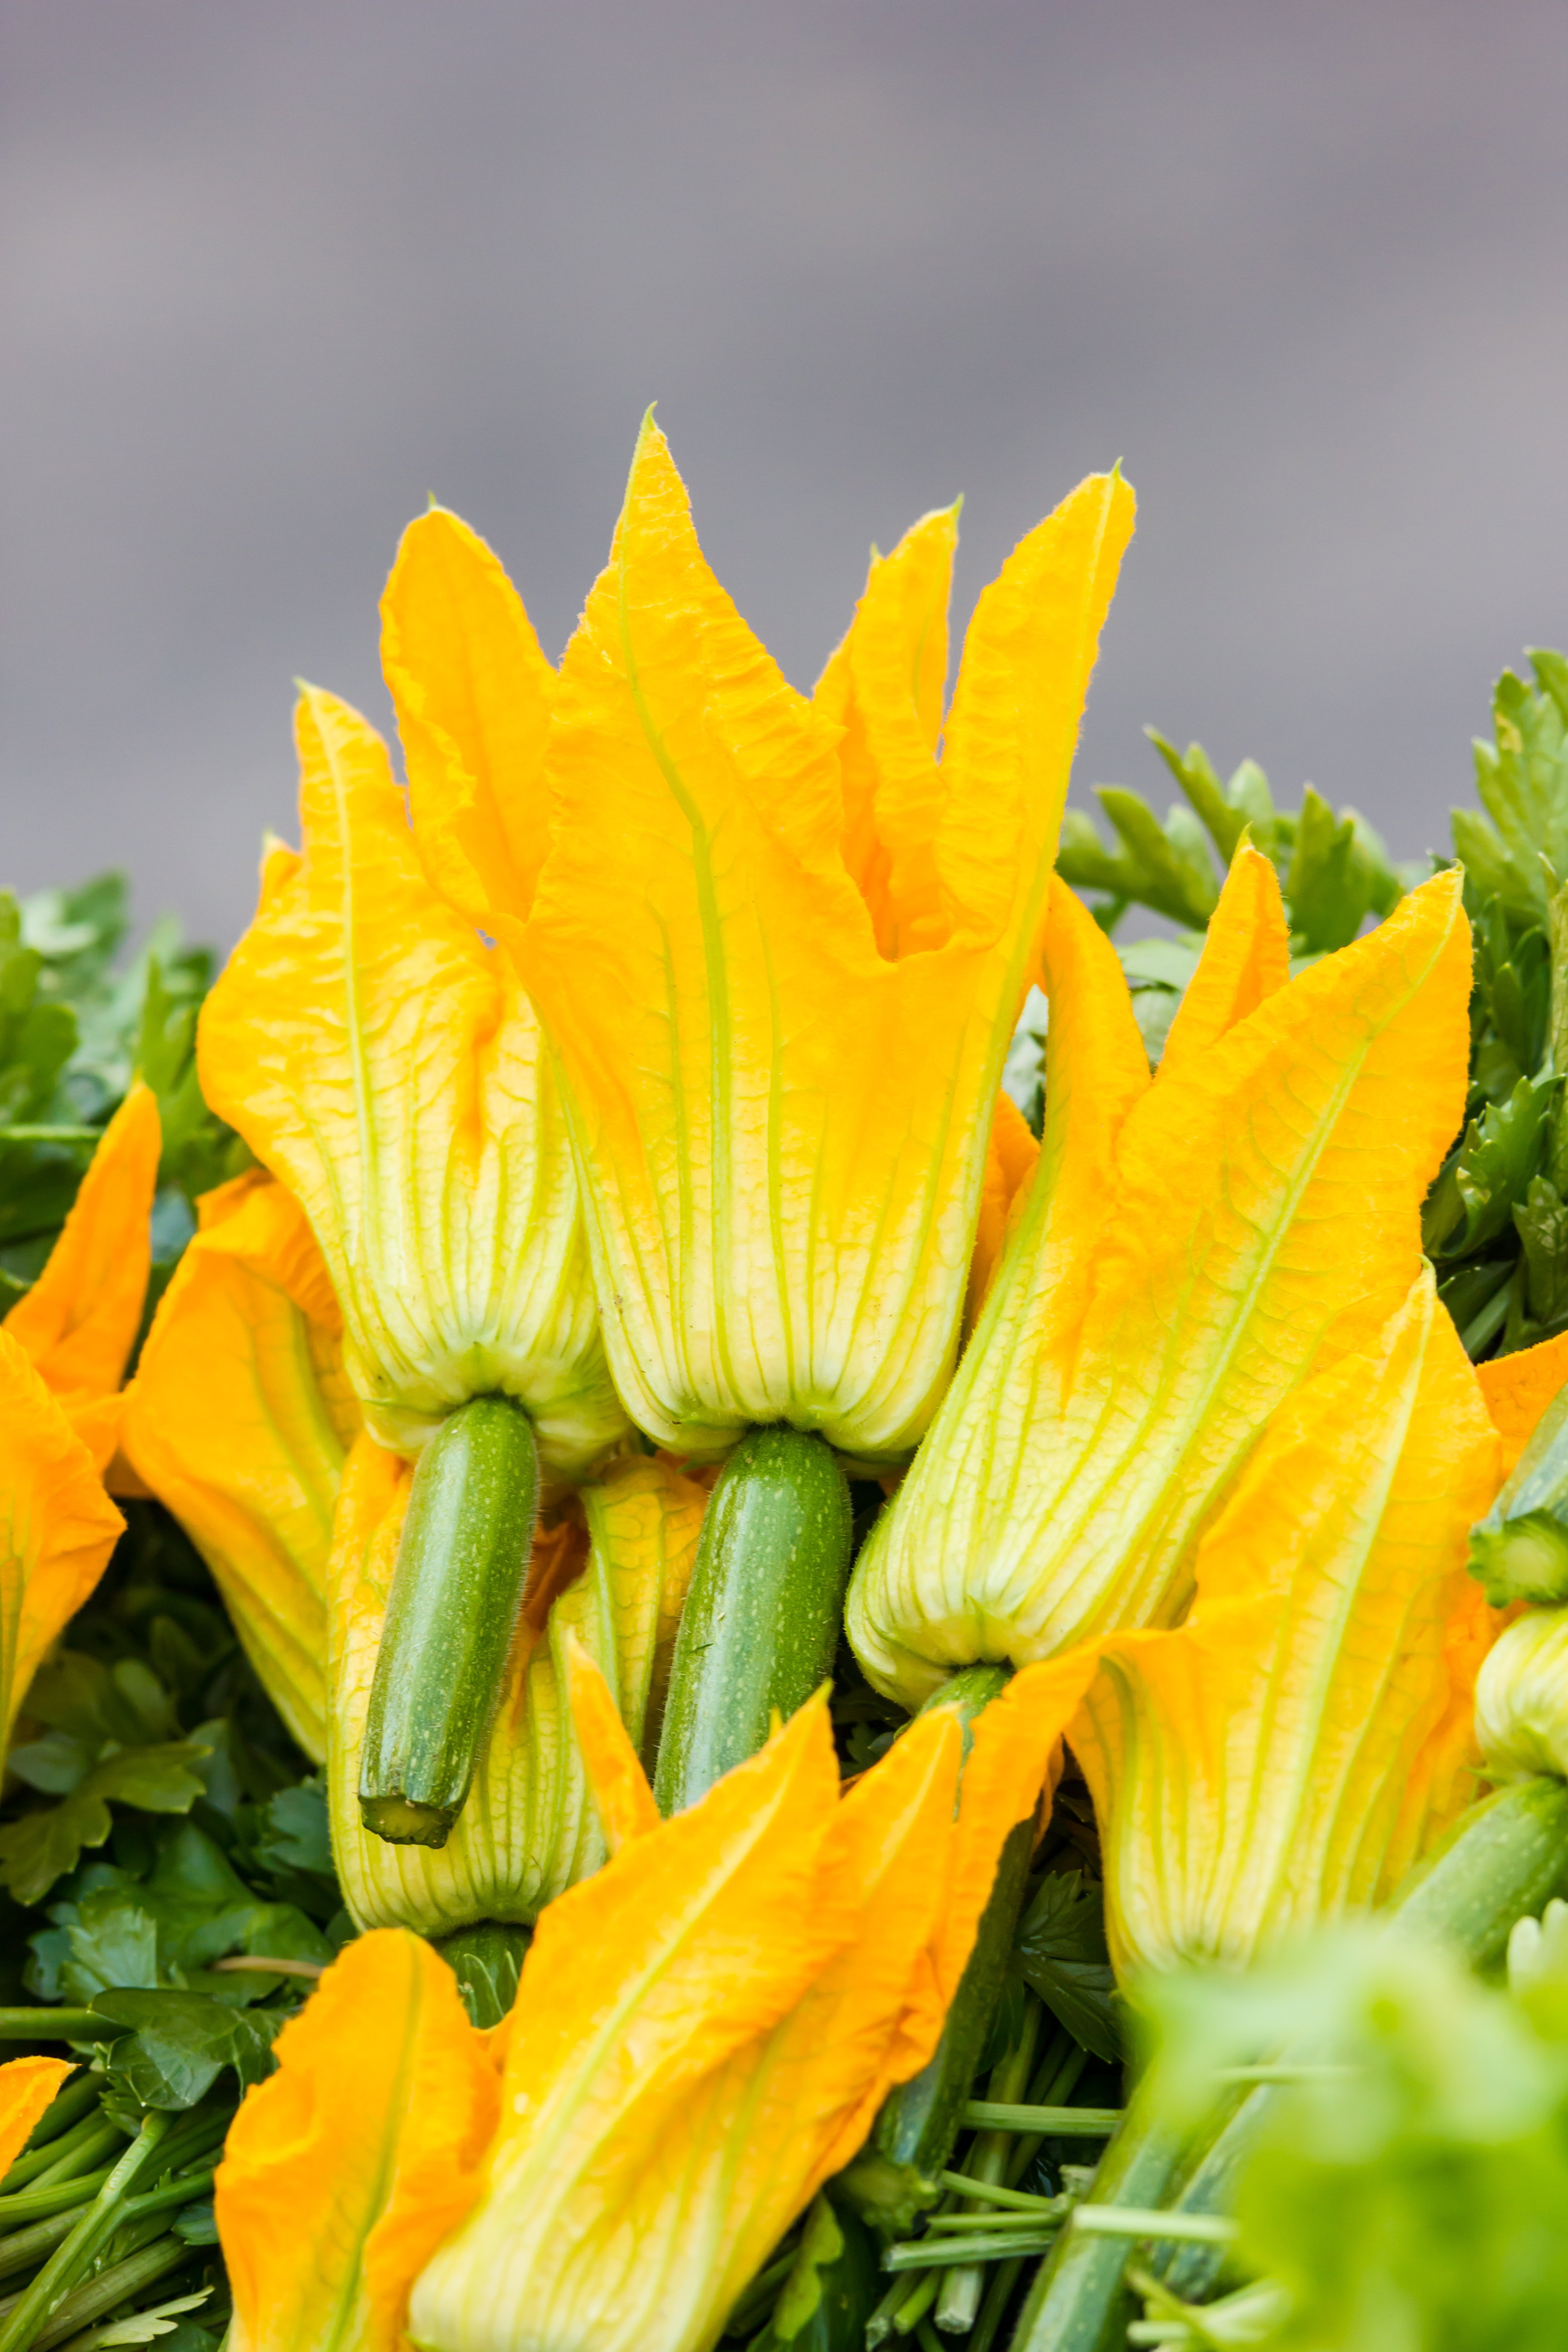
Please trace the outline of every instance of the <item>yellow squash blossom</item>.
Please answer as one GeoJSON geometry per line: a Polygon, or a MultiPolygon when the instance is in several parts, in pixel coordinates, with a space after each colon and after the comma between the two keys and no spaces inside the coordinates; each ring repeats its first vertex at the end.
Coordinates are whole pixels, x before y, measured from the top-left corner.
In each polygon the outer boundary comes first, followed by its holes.
{"type": "Polygon", "coordinates": [[[955,1667],[978,1659],[1037,1660],[1116,1626],[1172,1623],[1191,1598],[1194,1546],[1271,1419],[1317,1370],[1375,1342],[1420,1267],[1419,1203],[1460,1118],[1468,1063],[1469,943],[1454,874],[1415,891],[1377,929],[1289,984],[1284,920],[1272,866],[1246,846],[1237,854],[1158,1074],[1152,1082],[1114,950],[1065,885],[1055,886],[1045,956],[1051,1004],[1043,1150],[973,1339],[914,1466],[858,1560],[847,1616],[856,1652],[878,1686],[914,1704],[955,1667]]]}
{"type": "Polygon", "coordinates": [[[121,1444],[140,1478],[181,1523],[214,1574],[246,1653],[294,1737],[315,1762],[326,1756],[327,1567],[336,1501],[346,1454],[362,1422],[359,1407],[342,1369],[342,1317],[303,1212],[285,1188],[254,1172],[204,1198],[200,1231],[185,1251],[159,1307],[127,1395],[121,1444]]]}
{"type": "Polygon", "coordinates": [[[328,1777],[335,1861],[347,1905],[359,1926],[405,1925],[438,1935],[479,1920],[525,1921],[601,1861],[605,1853],[560,1681],[563,1643],[575,1633],[604,1668],[634,1740],[643,1738],[662,1660],[666,1668],[707,1502],[704,1488],[660,1461],[641,1455],[613,1466],[536,1539],[529,1582],[501,1694],[468,1802],[444,1847],[393,1846],[363,1830],[356,1801],[371,1686],[412,1477],[407,1466],[363,1436],[349,1456],[328,1574],[329,1659],[328,1777]]]}
{"type": "Polygon", "coordinates": [[[790,688],[707,566],[665,441],[650,422],[640,438],[614,547],[555,680],[522,633],[489,553],[453,517],[435,512],[413,527],[390,598],[386,667],[408,749],[414,820],[429,871],[458,908],[510,950],[552,1035],[575,1147],[612,1367],[633,1417],[660,1442],[695,1455],[721,1454],[747,1425],[785,1422],[873,1462],[906,1456],[929,1420],[953,1361],[1002,1061],[1036,954],[1068,771],[1100,629],[1132,522],[1132,494],[1118,476],[1090,478],[1019,545],[975,609],[950,712],[942,711],[954,514],[931,514],[873,567],[852,627],[811,701],[790,688]],[[508,698],[524,717],[497,751],[474,712],[508,698]]]}
{"type": "Polygon", "coordinates": [[[0,2176],[5,2173],[21,2151],[77,2062],[28,2055],[0,2065],[0,2176]]]}
{"type": "Polygon", "coordinates": [[[121,1385],[139,1328],[151,1267],[151,1216],[161,1149],[161,1129],[155,1097],[137,1080],[104,1129],[58,1239],[37,1279],[6,1314],[2,1327],[26,1352],[103,1472],[115,1453],[121,1411],[121,1385]]]}
{"type": "Polygon", "coordinates": [[[468,2024],[452,1972],[426,1944],[405,1931],[383,1931],[352,1942],[276,2042],[277,2073],[248,2093],[231,2128],[215,2188],[215,2209],[236,2310],[230,2352],[403,2352],[408,2284],[479,2191],[480,2160],[495,2126],[499,2084],[482,2037],[468,2024]]]}
{"type": "Polygon", "coordinates": [[[600,1342],[568,1145],[534,1017],[507,966],[426,882],[382,741],[363,719],[330,695],[307,688],[297,710],[303,855],[271,854],[256,917],[202,1010],[198,1059],[205,1095],[305,1208],[343,1314],[344,1363],[374,1436],[411,1454],[456,1405],[497,1391],[518,1399],[532,1421],[545,1466],[574,1475],[586,1470],[625,1431],[600,1342]]]}
{"type": "Polygon", "coordinates": [[[407,1936],[374,1935],[350,1947],[279,2045],[279,2074],[247,2096],[231,2133],[216,2202],[238,2315],[237,2352],[392,2352],[400,2325],[419,2347],[679,2352],[713,2342],[735,2297],[822,2180],[856,2151],[888,2086],[917,2071],[935,2044],[1009,1828],[1035,1806],[1055,1741],[1093,1670],[1088,1654],[1025,1675],[979,1720],[960,1790],[963,1738],[955,1714],[935,1710],[843,1793],[822,1697],[687,1812],[662,1822],[610,1691],[575,1644],[567,1652],[577,1727],[614,1858],[541,1919],[510,2014],[489,2040],[464,2025],[441,1965],[407,1936]],[[494,2138],[480,2151],[486,2068],[503,2066],[494,2138]]]}
{"type": "Polygon", "coordinates": [[[1101,1644],[1101,1671],[1069,1736],[1096,1801],[1105,1860],[1108,1933],[1118,1971],[1203,1958],[1241,1964],[1274,1937],[1379,1899],[1474,1795],[1469,1723],[1477,1656],[1489,1637],[1489,1612],[1465,1570],[1468,1528],[1496,1492],[1500,1450],[1474,1375],[1426,1268],[1372,1354],[1356,1353],[1310,1380],[1276,1415],[1227,1505],[1198,1547],[1194,1611],[1179,1631],[1115,1633],[1101,1644]]]}
{"type": "Polygon", "coordinates": [[[0,1331],[0,1756],[7,1747],[28,1685],[47,1648],[99,1581],[125,1522],[104,1491],[99,1467],[21,1344],[8,1331],[0,1331]]]}

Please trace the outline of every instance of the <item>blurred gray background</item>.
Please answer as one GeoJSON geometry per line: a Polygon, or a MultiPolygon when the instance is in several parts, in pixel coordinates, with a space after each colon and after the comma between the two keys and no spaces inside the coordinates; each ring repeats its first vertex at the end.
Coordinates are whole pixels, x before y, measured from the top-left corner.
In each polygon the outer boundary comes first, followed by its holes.
{"type": "Polygon", "coordinates": [[[375,663],[375,600],[401,525],[435,490],[505,556],[553,654],[604,555],[640,411],[657,397],[716,566],[796,682],[807,685],[847,618],[867,554],[929,505],[967,492],[957,617],[1015,539],[1088,469],[1123,457],[1142,510],[1095,685],[1078,783],[1115,778],[1169,798],[1140,725],[1201,739],[1225,768],[1250,752],[1292,796],[1304,778],[1371,814],[1403,856],[1442,844],[1498,667],[1568,634],[1568,7],[1520,0],[0,0],[0,877],[24,888],[126,862],[144,916],[173,906],[196,932],[228,940],[247,917],[261,828],[291,829],[290,677],[301,672],[386,715],[375,663]]]}

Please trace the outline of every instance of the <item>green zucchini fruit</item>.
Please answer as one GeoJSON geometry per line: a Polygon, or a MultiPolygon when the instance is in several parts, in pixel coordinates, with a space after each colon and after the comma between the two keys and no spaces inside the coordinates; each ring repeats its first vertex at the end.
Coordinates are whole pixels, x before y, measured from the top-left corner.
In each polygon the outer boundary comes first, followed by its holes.
{"type": "Polygon", "coordinates": [[[851,1503],[844,1471],[821,1435],[778,1424],[750,1431],[728,1459],[709,1501],[674,1653],[654,1783],[657,1801],[666,1815],[693,1804],[724,1773],[766,1744],[774,1712],[787,1719],[830,1675],[836,1654],[851,1547],[851,1503]]]}
{"type": "Polygon", "coordinates": [[[534,1433],[523,1409],[509,1397],[491,1395],[470,1400],[453,1412],[426,1444],[416,1463],[372,1686],[361,1767],[359,1801],[364,1828],[389,1843],[443,1846],[461,1810],[493,1718],[519,1615],[532,1544],[539,1482],[534,1433]]]}

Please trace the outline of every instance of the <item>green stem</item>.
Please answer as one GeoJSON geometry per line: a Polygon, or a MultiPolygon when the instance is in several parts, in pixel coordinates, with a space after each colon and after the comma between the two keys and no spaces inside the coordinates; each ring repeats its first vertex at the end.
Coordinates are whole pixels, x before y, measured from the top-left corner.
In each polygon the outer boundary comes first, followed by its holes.
{"type": "MultiPolygon", "coordinates": [[[[941,2179],[965,2121],[967,2095],[1000,2001],[1029,1873],[1036,1828],[1032,1817],[1016,1824],[1005,1843],[974,1943],[931,2057],[919,2073],[888,2095],[864,2147],[841,2177],[843,2188],[863,2218],[887,2238],[905,2236],[941,2193],[941,2179]]],[[[954,1675],[921,1708],[921,1715],[945,1706],[959,1710],[965,1730],[1011,1678],[1004,1666],[974,1666],[954,1675]]]]}
{"type": "Polygon", "coordinates": [[[835,1455],[821,1435],[782,1426],[754,1429],[737,1445],[721,1472],[705,1512],[694,1570],[676,1643],[655,1778],[655,1794],[666,1815],[695,1803],[720,1777],[765,1745],[775,1716],[789,1717],[828,1678],[836,1654],[851,1541],[851,1509],[847,1481],[835,1455]]]}
{"type": "MultiPolygon", "coordinates": [[[[1026,2095],[1031,2079],[1043,2011],[1037,2000],[1030,1999],[1016,2038],[993,2071],[989,2087],[1005,2108],[1026,2095]]],[[[984,2271],[973,2263],[956,2266],[944,2276],[934,2315],[935,2326],[942,2333],[967,2333],[974,2324],[984,2283],[984,2271]]],[[[970,2171],[986,2185],[1004,2182],[1011,2149],[1010,2130],[983,2130],[970,2146],[965,2161],[970,2171]]],[[[967,2217],[970,2229],[1026,2226],[1022,2217],[975,2213],[972,2208],[967,2217]]]]}
{"type": "Polygon", "coordinates": [[[83,2215],[21,2295],[0,2328],[0,2352],[26,2352],[55,2319],[69,2293],[119,2225],[137,2182],[155,2158],[174,2120],[165,2113],[147,2116],[137,2136],[83,2215]]]}
{"type": "Polygon", "coordinates": [[[1106,2139],[1115,2133],[1126,2111],[1122,2109],[1075,2107],[1068,2105],[1034,2105],[990,2100],[966,2101],[962,2117],[965,2126],[1032,2133],[1040,2137],[1074,2137],[1106,2139]]]}
{"type": "Polygon", "coordinates": [[[498,1704],[524,1591],[537,1509],[539,1458],[527,1413],[509,1397],[475,1397],[454,1412],[426,1443],[416,1465],[371,1691],[361,1765],[359,1801],[364,1828],[389,1843],[442,1847],[462,1809],[498,1704]]]}
{"type": "MultiPolygon", "coordinates": [[[[1499,1958],[1518,1917],[1538,1912],[1568,1878],[1568,1784],[1544,1775],[1498,1791],[1468,1811],[1397,1891],[1388,1908],[1411,1930],[1447,1942],[1475,1966],[1499,1958]]],[[[1236,2179],[1281,2087],[1264,2083],[1236,2095],[1196,2147],[1168,2130],[1144,2084],[1136,2093],[1094,2179],[1095,2204],[1152,2209],[1168,2198],[1173,2213],[1212,2217],[1232,2202],[1236,2179]]],[[[1035,2281],[1014,2340],[1013,2352],[1107,2352],[1117,2341],[1130,2241],[1074,2231],[1066,2233],[1035,2281]]],[[[1150,2270],[1183,2299],[1197,2299],[1210,2290],[1224,2260],[1222,2247],[1192,2242],[1150,2260],[1150,2270]]]]}
{"type": "Polygon", "coordinates": [[[37,2352],[69,2352],[69,2341],[115,2310],[116,2306],[193,2260],[193,2249],[166,2233],[150,2246],[142,2249],[86,2281],[61,2303],[47,2327],[34,2340],[37,2352]]]}
{"type": "Polygon", "coordinates": [[[0,2039],[44,2042],[88,2042],[112,2038],[113,2029],[106,2026],[106,2021],[87,2008],[0,2007],[0,2039]]]}

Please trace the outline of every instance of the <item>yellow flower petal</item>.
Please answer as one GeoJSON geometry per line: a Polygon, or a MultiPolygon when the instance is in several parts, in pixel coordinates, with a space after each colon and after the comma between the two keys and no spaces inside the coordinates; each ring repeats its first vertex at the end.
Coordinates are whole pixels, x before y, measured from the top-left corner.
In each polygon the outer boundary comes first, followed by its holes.
{"type": "Polygon", "coordinates": [[[846,814],[837,723],[789,688],[705,564],[662,436],[643,433],[612,554],[563,665],[548,759],[553,841],[530,908],[506,902],[503,877],[492,886],[488,926],[511,948],[557,1049],[583,1181],[611,1362],[634,1417],[663,1444],[694,1454],[721,1452],[746,1424],[781,1420],[816,1428],[853,1456],[900,1459],[923,1429],[952,1364],[1000,1066],[1037,943],[1068,772],[1096,644],[1131,519],[1131,495],[1119,479],[1091,478],[1021,544],[977,607],[945,736],[938,808],[929,799],[930,679],[914,625],[933,604],[931,530],[876,572],[847,657],[866,747],[897,740],[874,801],[888,880],[866,878],[865,790],[846,814]],[[882,677],[901,657],[913,694],[882,677]],[[910,951],[905,923],[931,944],[910,951]]]}
{"type": "Polygon", "coordinates": [[[1194,1546],[1272,1415],[1325,1363],[1370,1346],[1405,1297],[1420,1263],[1419,1203],[1459,1120],[1468,1062],[1468,937],[1454,874],[1413,892],[1378,929],[1266,997],[1205,1051],[1180,1055],[1128,1111],[1115,1134],[1110,1181],[1084,1181],[1059,1098],[1103,1083],[1084,1045],[1087,1025],[1053,1027],[1047,1044],[1047,1119],[1063,1119],[1061,1147],[1048,1136],[1027,1205],[971,1349],[919,1459],[858,1565],[848,1610],[852,1638],[873,1679],[912,1698],[949,1666],[980,1657],[1041,1658],[1110,1626],[1171,1622],[1191,1597],[1194,1546]]]}
{"type": "Polygon", "coordinates": [[[412,1452],[446,1412],[472,1395],[498,1391],[517,1396],[533,1419],[546,1463],[575,1475],[625,1430],[600,1347],[567,1141],[533,1016],[504,962],[440,901],[425,878],[381,740],[349,707],[311,688],[298,708],[304,859],[274,883],[203,1010],[198,1050],[205,1095],[304,1205],[343,1311],[346,1364],[373,1431],[385,1443],[412,1452]]]}
{"type": "Polygon", "coordinates": [[[564,1649],[568,1701],[594,1804],[611,1854],[631,1840],[658,1827],[660,1818],[653,1791],[608,1685],[574,1633],[567,1634],[564,1649]]]}
{"type": "Polygon", "coordinates": [[[972,1330],[994,1277],[1015,1213],[1037,1162],[1039,1148],[1022,1114],[1005,1093],[997,1096],[989,1143],[965,1307],[965,1330],[972,1330]]]}
{"type": "Polygon", "coordinates": [[[126,1399],[123,1449],[149,1490],[178,1518],[213,1572],[247,1654],[298,1742],[319,1763],[326,1753],[326,1573],[337,1493],[361,1412],[341,1369],[341,1315],[303,1211],[280,1184],[241,1178],[186,1250],[159,1307],[126,1399]]]}
{"type": "MultiPolygon", "coordinates": [[[[903,1486],[918,1493],[921,1517],[940,1497],[929,1476],[929,1461],[939,1445],[953,1448],[956,1476],[989,1484],[1012,1448],[1027,1442],[1034,1417],[1059,1409],[1074,1338],[1082,1318],[1093,1274],[1093,1252],[1083,1245],[1113,1187],[1115,1142],[1130,1113],[1150,1088],[1149,1066],[1121,965],[1108,939],[1075,894],[1059,878],[1053,881],[1042,974],[1054,1009],[1047,1041],[1046,1119],[1038,1161],[1008,1242],[1009,1276],[991,1284],[980,1323],[936,1424],[903,1486]],[[997,1363],[1021,1365],[1033,1357],[1034,1379],[1003,1398],[989,1427],[997,1363]]],[[[993,1626],[971,1605],[962,1552],[947,1562],[940,1547],[926,1550],[903,1538],[901,1505],[897,1517],[885,1513],[861,1553],[847,1599],[847,1625],[855,1650],[872,1680],[915,1706],[941,1684],[950,1665],[1008,1649],[1010,1625],[993,1626]]]]}
{"type": "Polygon", "coordinates": [[[1568,1381],[1568,1331],[1535,1346],[1490,1360],[1478,1367],[1478,1375],[1489,1413],[1503,1443],[1503,1476],[1510,1476],[1544,1410],[1568,1381]]]}
{"type": "MultiPolygon", "coordinates": [[[[919,2070],[935,2044],[1007,1831],[1035,1805],[1055,1742],[1094,1667],[1091,1656],[1033,1670],[980,1719],[957,1805],[963,1733],[954,1712],[932,1709],[842,1796],[821,1698],[685,1813],[637,1829],[600,1874],[553,1906],[541,1920],[512,2013],[499,2134],[480,2204],[416,2286],[411,2333],[437,2352],[590,2352],[635,2342],[647,2352],[689,2352],[712,2342],[731,2303],[822,2181],[856,2152],[889,2084],[919,2070]]],[[[634,1760],[585,1661],[575,1669],[585,1749],[613,1793],[633,1786],[634,1760]]]]}
{"type": "Polygon", "coordinates": [[[155,1097],[137,1080],[103,1131],[59,1235],[38,1278],[5,1316],[3,1328],[27,1351],[49,1389],[71,1404],[98,1400],[119,1389],[138,1331],[151,1265],[150,1220],[161,1148],[161,1129],[155,1097]]]}
{"type": "Polygon", "coordinates": [[[366,1436],[351,1453],[339,1503],[329,1578],[328,1777],[334,1853],[346,1904],[359,1926],[405,1924],[436,1935],[483,1918],[528,1921],[552,1898],[598,1866],[605,1853],[563,1696],[564,1643],[574,1632],[609,1680],[634,1741],[643,1738],[662,1621],[669,1591],[686,1589],[707,1497],[701,1487],[646,1455],[619,1465],[584,1493],[566,1521],[537,1540],[522,1617],[494,1722],[467,1802],[445,1847],[391,1846],[362,1828],[357,1793],[366,1713],[412,1473],[366,1436]]]}
{"type": "Polygon", "coordinates": [[[47,1649],[96,1586],[125,1523],[105,1493],[92,1458],[23,1348],[10,1333],[0,1330],[0,1755],[7,1744],[28,1685],[47,1649]]]}
{"type": "Polygon", "coordinates": [[[1200,1057],[1289,980],[1289,935],[1278,877],[1271,861],[1246,844],[1237,850],[1212,918],[1197,971],[1184,995],[1166,1038],[1160,1069],[1164,1078],[1200,1057]]]}
{"type": "Polygon", "coordinates": [[[1451,1622],[1464,1596],[1468,1529],[1496,1486],[1498,1447],[1474,1377],[1426,1268],[1373,1353],[1345,1358],[1310,1381],[1275,1418],[1197,1557],[1197,1605],[1179,1632],[1113,1633],[1103,1644],[1103,1668],[1069,1737],[1095,1798],[1106,1864],[1108,1931],[1119,1971],[1205,1956],[1240,1963],[1274,1937],[1377,1898],[1409,1860],[1407,1820],[1422,1804],[1416,1782],[1444,1761],[1440,1739],[1451,1700],[1451,1622]]]}
{"type": "Polygon", "coordinates": [[[79,2062],[39,2056],[24,2056],[0,2065],[0,2175],[4,2174],[22,2151],[32,2132],[79,2062]]]}
{"type": "Polygon", "coordinates": [[[384,1931],[353,1941],[277,2042],[278,2073],[248,2092],[230,2129],[214,2194],[219,2234],[235,2299],[235,2352],[402,2352],[409,2284],[479,2191],[479,2165],[497,2120],[498,2084],[483,2039],[468,2023],[451,1970],[426,1944],[405,1931],[384,1931]]]}
{"type": "Polygon", "coordinates": [[[437,887],[475,923],[484,925],[489,896],[481,876],[492,876],[509,904],[529,905],[548,839],[540,777],[555,680],[521,600],[492,551],[458,517],[437,508],[408,526],[382,601],[384,672],[395,706],[416,818],[432,814],[416,831],[437,887]]]}
{"type": "Polygon", "coordinates": [[[957,508],[930,513],[910,530],[888,559],[873,554],[868,583],[850,629],[826,667],[813,698],[818,713],[845,730],[838,749],[844,806],[841,856],[872,918],[878,950],[889,961],[919,947],[939,944],[948,927],[933,850],[944,797],[938,756],[948,660],[947,613],[957,537],[957,508]]]}

